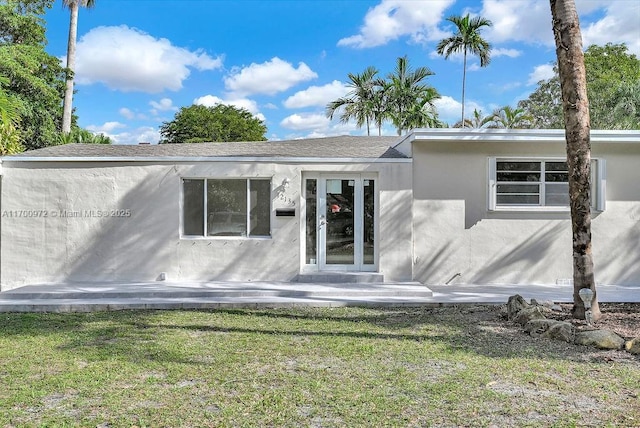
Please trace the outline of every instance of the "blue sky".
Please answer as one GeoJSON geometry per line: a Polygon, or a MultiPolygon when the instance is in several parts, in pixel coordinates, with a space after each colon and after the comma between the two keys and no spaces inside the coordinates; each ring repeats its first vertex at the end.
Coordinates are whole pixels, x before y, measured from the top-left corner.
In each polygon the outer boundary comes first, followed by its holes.
{"type": "MultiPolygon", "coordinates": [[[[366,130],[326,119],[323,111],[326,103],[346,94],[347,73],[360,73],[368,66],[375,66],[383,77],[393,70],[397,57],[407,55],[413,67],[426,66],[436,74],[427,80],[443,96],[437,103],[440,119],[452,124],[460,117],[462,57],[445,60],[434,53],[437,42],[453,33],[446,17],[468,13],[492,20],[493,26],[482,33],[493,46],[491,65],[480,69],[477,59],[471,57],[467,79],[466,110],[480,109],[486,114],[503,105],[514,105],[535,89],[537,81],[551,76],[551,63],[555,60],[549,3],[543,0],[431,0],[325,1],[111,0],[96,0],[96,8],[80,10],[74,105],[82,127],[111,136],[117,144],[157,143],[161,122],[171,120],[178,108],[198,103],[208,105],[222,102],[243,107],[266,121],[268,138],[275,140],[348,134],[363,135],[366,130]]],[[[626,42],[631,52],[640,56],[640,3],[636,0],[577,0],[584,45],[626,42]]],[[[48,52],[63,59],[66,54],[69,14],[59,0],[45,17],[47,24],[48,52]]],[[[388,124],[382,133],[394,136],[395,130],[388,124]]]]}

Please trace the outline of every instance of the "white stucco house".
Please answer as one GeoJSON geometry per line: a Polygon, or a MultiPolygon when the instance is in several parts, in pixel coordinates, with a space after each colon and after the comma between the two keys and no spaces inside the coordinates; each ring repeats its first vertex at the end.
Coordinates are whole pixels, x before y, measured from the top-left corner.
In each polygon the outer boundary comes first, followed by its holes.
{"type": "MultiPolygon", "coordinates": [[[[203,281],[295,281],[300,278],[318,278],[336,272],[370,273],[376,281],[419,281],[425,284],[554,284],[570,281],[572,276],[571,245],[564,130],[482,130],[430,129],[414,131],[405,137],[344,137],[272,142],[120,146],[75,144],[51,147],[1,158],[0,286],[3,291],[29,284],[70,282],[203,281]]],[[[594,256],[597,283],[640,286],[640,131],[592,131],[594,256]]]]}

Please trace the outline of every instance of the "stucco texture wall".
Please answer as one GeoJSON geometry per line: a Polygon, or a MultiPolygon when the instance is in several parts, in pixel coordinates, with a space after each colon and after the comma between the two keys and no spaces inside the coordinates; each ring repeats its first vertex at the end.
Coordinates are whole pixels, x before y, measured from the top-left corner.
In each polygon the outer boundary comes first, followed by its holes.
{"type": "Polygon", "coordinates": [[[68,282],[155,281],[163,271],[170,281],[247,280],[292,280],[300,271],[300,200],[301,178],[304,170],[357,171],[375,172],[379,176],[381,225],[379,238],[380,252],[380,270],[391,279],[411,278],[411,165],[386,163],[367,165],[296,165],[280,163],[202,162],[191,163],[95,162],[4,162],[3,167],[2,187],[1,276],[2,291],[27,284],[68,282]],[[207,238],[191,239],[181,237],[181,178],[272,178],[271,238],[207,238]],[[296,210],[296,217],[275,217],[275,209],[293,203],[296,210]],[[396,217],[387,219],[388,211],[401,210],[396,217]],[[285,190],[281,184],[286,177],[291,184],[285,190]],[[97,212],[108,213],[98,217],[97,212]]]}
{"type": "MultiPolygon", "coordinates": [[[[488,206],[488,170],[490,157],[566,157],[564,144],[548,142],[496,142],[430,140],[413,142],[414,198],[414,278],[426,284],[556,284],[572,279],[571,215],[567,212],[519,212],[489,211],[488,206]]],[[[593,213],[592,227],[596,282],[601,284],[640,285],[640,185],[640,170],[637,166],[640,155],[640,148],[635,144],[593,144],[592,157],[606,160],[606,210],[593,213]]]]}

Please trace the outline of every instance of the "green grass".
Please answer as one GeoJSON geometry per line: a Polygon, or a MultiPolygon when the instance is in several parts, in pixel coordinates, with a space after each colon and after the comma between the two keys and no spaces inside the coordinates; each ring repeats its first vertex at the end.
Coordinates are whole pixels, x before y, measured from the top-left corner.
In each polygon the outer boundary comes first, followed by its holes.
{"type": "Polygon", "coordinates": [[[579,358],[588,349],[557,342],[533,340],[501,319],[496,309],[486,308],[486,317],[470,322],[471,315],[463,309],[349,309],[326,309],[121,312],[78,314],[0,314],[0,426],[62,427],[67,426],[117,427],[238,426],[380,427],[387,426],[640,426],[640,360],[634,357],[615,363],[605,358],[579,358]]]}

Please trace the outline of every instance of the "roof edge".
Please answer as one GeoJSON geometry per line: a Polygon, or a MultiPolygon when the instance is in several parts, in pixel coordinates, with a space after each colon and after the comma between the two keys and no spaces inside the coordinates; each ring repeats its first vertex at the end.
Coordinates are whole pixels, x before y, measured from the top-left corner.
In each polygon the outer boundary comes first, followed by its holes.
{"type": "MultiPolygon", "coordinates": [[[[562,142],[566,141],[564,129],[473,129],[451,128],[439,128],[435,129],[415,129],[404,139],[398,145],[402,144],[408,141],[412,142],[430,140],[493,142],[520,141],[549,142],[562,142]]],[[[591,142],[602,143],[640,143],[640,131],[634,130],[590,130],[591,142]]]]}
{"type": "Polygon", "coordinates": [[[0,158],[0,164],[3,162],[145,162],[149,163],[166,162],[234,162],[279,163],[405,163],[413,161],[409,158],[328,158],[306,157],[246,157],[240,156],[218,157],[190,157],[182,156],[178,157],[168,156],[161,157],[145,156],[114,157],[116,156],[104,157],[95,156],[91,157],[71,156],[66,157],[10,156],[0,158]]]}

